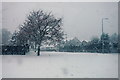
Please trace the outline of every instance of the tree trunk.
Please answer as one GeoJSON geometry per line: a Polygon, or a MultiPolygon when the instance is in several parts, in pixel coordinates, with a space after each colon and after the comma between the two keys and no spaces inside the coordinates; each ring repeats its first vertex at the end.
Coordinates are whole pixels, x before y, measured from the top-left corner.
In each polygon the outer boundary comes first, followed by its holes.
{"type": "Polygon", "coordinates": [[[38,49],[37,56],[41,55],[40,54],[40,46],[39,44],[38,49]]]}
{"type": "Polygon", "coordinates": [[[37,46],[35,42],[34,45],[34,49],[36,53],[36,48],[37,50],[36,46],[37,46]]]}

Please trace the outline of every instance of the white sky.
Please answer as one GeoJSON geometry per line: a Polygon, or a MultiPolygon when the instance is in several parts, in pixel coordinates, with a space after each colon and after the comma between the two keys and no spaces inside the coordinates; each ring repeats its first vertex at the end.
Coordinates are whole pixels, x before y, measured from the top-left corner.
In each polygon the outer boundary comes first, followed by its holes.
{"type": "Polygon", "coordinates": [[[8,29],[12,32],[21,24],[22,24],[26,17],[29,13],[30,11],[35,10],[41,9],[45,11],[52,11],[55,16],[58,17],[63,17],[63,28],[69,39],[70,38],[77,37],[81,40],[88,40],[92,38],[92,36],[100,36],[101,34],[101,26],[102,26],[101,22],[102,18],[109,18],[109,20],[104,20],[104,32],[107,33],[112,34],[116,32],[117,34],[118,32],[118,7],[117,2],[75,2],[77,3],[63,2],[54,3],[52,2],[44,3],[40,2],[36,3],[31,2],[17,2],[19,3],[14,2],[14,3],[9,2],[7,3],[3,3],[2,10],[2,18],[3,28],[7,28],[8,29]]]}

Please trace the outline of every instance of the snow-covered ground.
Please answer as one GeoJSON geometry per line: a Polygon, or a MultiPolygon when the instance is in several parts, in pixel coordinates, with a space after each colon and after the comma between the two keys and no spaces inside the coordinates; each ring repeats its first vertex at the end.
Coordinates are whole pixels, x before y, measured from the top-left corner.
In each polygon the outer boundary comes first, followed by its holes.
{"type": "Polygon", "coordinates": [[[31,50],[30,55],[20,56],[15,55],[13,56],[11,55],[3,56],[2,61],[2,72],[3,70],[2,77],[5,78],[118,78],[118,54],[106,54],[88,53],[76,53],[58,52],[41,52],[41,56],[36,56],[35,52],[31,50]]]}
{"type": "Polygon", "coordinates": [[[0,79],[2,79],[2,55],[0,55],[0,79]]]}

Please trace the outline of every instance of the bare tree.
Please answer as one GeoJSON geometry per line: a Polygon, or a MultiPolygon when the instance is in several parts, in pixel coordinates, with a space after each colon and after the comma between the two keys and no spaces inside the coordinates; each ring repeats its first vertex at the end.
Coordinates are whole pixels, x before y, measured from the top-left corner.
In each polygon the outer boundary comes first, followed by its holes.
{"type": "Polygon", "coordinates": [[[38,51],[37,53],[39,57],[40,53],[40,47],[42,43],[49,40],[49,41],[53,41],[60,42],[63,38],[63,31],[61,27],[62,25],[62,18],[55,18],[55,16],[51,14],[51,11],[50,13],[44,12],[42,11],[44,10],[37,10],[39,11],[34,11],[30,12],[30,13],[27,17],[27,18],[23,24],[22,26],[21,24],[20,30],[22,33],[23,31],[25,35],[23,35],[28,37],[27,39],[31,41],[31,40],[35,42],[38,46],[38,51]]]}

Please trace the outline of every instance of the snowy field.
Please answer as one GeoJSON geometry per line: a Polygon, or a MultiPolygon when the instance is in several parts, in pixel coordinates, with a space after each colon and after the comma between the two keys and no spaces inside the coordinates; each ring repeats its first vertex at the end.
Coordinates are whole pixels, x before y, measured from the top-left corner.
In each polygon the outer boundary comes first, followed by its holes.
{"type": "Polygon", "coordinates": [[[0,55],[0,79],[2,79],[2,55],[0,55]]]}
{"type": "Polygon", "coordinates": [[[87,53],[76,53],[58,52],[41,52],[41,56],[36,56],[35,52],[33,51],[31,51],[29,56],[28,54],[24,56],[16,56],[18,55],[10,56],[12,55],[3,56],[2,61],[2,77],[5,78],[41,78],[118,78],[118,54],[107,54],[87,53]]]}

